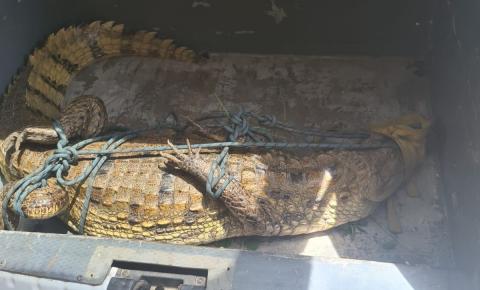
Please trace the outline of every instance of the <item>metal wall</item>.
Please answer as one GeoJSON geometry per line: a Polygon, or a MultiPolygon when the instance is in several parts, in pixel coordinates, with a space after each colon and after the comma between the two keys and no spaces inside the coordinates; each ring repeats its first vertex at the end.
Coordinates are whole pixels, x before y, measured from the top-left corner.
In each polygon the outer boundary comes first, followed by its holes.
{"type": "Polygon", "coordinates": [[[430,50],[430,27],[434,26],[432,65],[425,68],[432,73],[432,93],[438,137],[436,141],[443,163],[442,177],[449,200],[450,218],[459,266],[471,272],[473,279],[480,280],[479,252],[480,238],[480,198],[478,173],[480,169],[480,131],[478,127],[480,116],[480,47],[479,19],[480,5],[479,1],[465,0],[453,2],[445,0],[432,1],[338,0],[315,1],[311,0],[166,0],[162,1],[148,0],[1,0],[0,5],[0,92],[8,84],[18,68],[24,64],[26,56],[51,32],[65,25],[83,23],[95,20],[114,20],[125,24],[132,29],[150,29],[158,31],[160,35],[175,37],[179,42],[200,50],[257,53],[308,54],[330,55],[335,54],[410,56],[414,58],[423,58],[430,50]],[[435,10],[433,22],[429,10],[433,2],[435,10]]]}
{"type": "Polygon", "coordinates": [[[44,40],[48,34],[62,26],[78,19],[73,17],[72,8],[68,1],[48,0],[0,0],[0,93],[5,88],[17,71],[25,62],[27,56],[32,50],[44,40]]]}
{"type": "Polygon", "coordinates": [[[421,55],[426,47],[425,36],[429,26],[428,5],[429,1],[417,1],[413,0],[399,1],[370,0],[366,1],[348,0],[259,0],[166,0],[162,1],[148,0],[133,1],[123,0],[106,0],[102,1],[88,0],[83,2],[81,10],[87,20],[104,19],[113,19],[126,24],[130,27],[147,29],[156,28],[161,34],[173,36],[183,42],[201,49],[226,52],[303,54],[357,54],[380,55],[421,55]]]}
{"type": "Polygon", "coordinates": [[[113,20],[126,24],[127,28],[155,30],[161,35],[175,38],[178,42],[200,50],[220,52],[231,52],[329,55],[336,54],[371,55],[404,55],[422,58],[427,49],[429,24],[428,1],[407,0],[403,1],[370,0],[366,1],[346,0],[326,0],[320,1],[298,0],[166,0],[162,1],[146,0],[1,0],[0,5],[0,65],[0,91],[7,85],[15,72],[24,62],[25,56],[50,33],[65,25],[84,23],[95,20],[113,20]]]}
{"type": "Polygon", "coordinates": [[[480,34],[478,30],[480,26],[480,1],[458,1],[454,2],[443,0],[438,2],[436,9],[433,62],[432,71],[432,96],[434,108],[437,117],[436,122],[438,137],[437,143],[443,165],[442,177],[448,201],[452,235],[458,266],[470,273],[472,279],[480,290],[480,177],[480,126],[480,34]]]}

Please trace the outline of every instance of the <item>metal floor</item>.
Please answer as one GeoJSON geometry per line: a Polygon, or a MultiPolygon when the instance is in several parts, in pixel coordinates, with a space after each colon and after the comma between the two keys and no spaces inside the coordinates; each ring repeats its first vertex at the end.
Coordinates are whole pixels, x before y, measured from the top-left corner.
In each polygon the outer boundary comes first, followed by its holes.
{"type": "Polygon", "coordinates": [[[125,284],[140,267],[144,278],[153,282],[154,276],[163,277],[163,282],[156,282],[169,286],[164,289],[204,289],[208,290],[253,289],[290,289],[313,290],[317,289],[340,290],[347,289],[426,290],[473,289],[464,283],[465,278],[461,273],[422,266],[410,266],[387,263],[353,260],[349,259],[296,256],[273,256],[257,252],[176,245],[115,239],[104,239],[80,236],[0,231],[0,238],[4,247],[0,248],[0,288],[5,289],[70,289],[75,290],[134,289],[125,284]]]}
{"type": "MultiPolygon", "coordinates": [[[[67,91],[68,99],[83,94],[91,94],[102,98],[106,102],[111,123],[132,127],[151,126],[163,121],[170,112],[194,118],[212,111],[221,110],[219,98],[228,110],[235,111],[241,107],[259,112],[274,114],[278,119],[298,126],[346,129],[365,128],[372,123],[385,121],[403,114],[414,112],[430,116],[428,77],[419,76],[409,60],[393,58],[341,58],[297,56],[266,56],[223,54],[214,54],[206,64],[193,65],[147,58],[126,57],[106,60],[95,64],[78,74],[67,91]]],[[[241,238],[217,243],[212,246],[247,249],[276,254],[298,254],[311,256],[338,257],[390,262],[414,265],[419,264],[440,267],[451,267],[452,263],[448,231],[435,155],[431,151],[427,160],[415,178],[418,194],[416,198],[408,197],[404,191],[397,193],[397,210],[403,230],[401,234],[391,234],[387,228],[384,207],[380,207],[372,216],[357,224],[356,230],[346,226],[324,233],[282,238],[241,238]]]]}

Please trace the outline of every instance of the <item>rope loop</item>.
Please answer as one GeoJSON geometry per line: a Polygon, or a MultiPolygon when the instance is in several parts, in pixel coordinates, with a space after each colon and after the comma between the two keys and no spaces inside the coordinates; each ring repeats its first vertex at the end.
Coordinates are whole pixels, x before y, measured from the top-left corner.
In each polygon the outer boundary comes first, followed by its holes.
{"type": "Polygon", "coordinates": [[[211,197],[215,199],[220,197],[226,188],[234,178],[230,174],[225,182],[215,191],[212,190],[218,186],[222,178],[224,178],[227,173],[226,170],[226,166],[228,159],[228,153],[229,147],[224,147],[224,148],[214,161],[212,161],[207,178],[206,187],[206,191],[211,197]]]}

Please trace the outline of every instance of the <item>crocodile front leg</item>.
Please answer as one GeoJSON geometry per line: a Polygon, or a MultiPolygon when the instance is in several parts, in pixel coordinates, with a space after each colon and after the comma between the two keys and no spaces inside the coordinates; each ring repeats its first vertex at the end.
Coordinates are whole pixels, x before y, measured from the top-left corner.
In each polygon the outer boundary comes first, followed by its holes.
{"type": "MultiPolygon", "coordinates": [[[[278,234],[280,230],[279,218],[276,216],[274,207],[269,200],[253,194],[243,188],[239,181],[231,178],[230,174],[226,173],[212,189],[216,191],[229,181],[219,198],[225,205],[233,215],[243,223],[245,232],[249,234],[254,234],[258,233],[272,235],[278,234]]],[[[191,149],[189,154],[184,154],[177,150],[174,145],[169,142],[169,144],[175,152],[175,156],[170,154],[162,153],[162,155],[168,160],[167,165],[176,167],[180,170],[193,177],[203,184],[206,184],[211,164],[200,154],[199,150],[194,154],[191,149]]]]}
{"type": "Polygon", "coordinates": [[[65,109],[61,114],[60,123],[68,139],[79,138],[83,139],[97,136],[103,132],[106,127],[108,119],[107,112],[104,103],[100,98],[92,96],[81,96],[74,99],[65,109]]]}

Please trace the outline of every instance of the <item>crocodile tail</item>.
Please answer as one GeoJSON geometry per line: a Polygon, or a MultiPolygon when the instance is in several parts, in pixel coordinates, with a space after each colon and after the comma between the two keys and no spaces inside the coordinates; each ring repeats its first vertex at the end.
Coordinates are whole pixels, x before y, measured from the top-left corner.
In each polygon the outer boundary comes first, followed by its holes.
{"type": "Polygon", "coordinates": [[[425,146],[427,133],[430,126],[430,122],[418,114],[411,114],[399,118],[390,122],[379,125],[372,126],[371,131],[387,136],[397,143],[401,151],[403,159],[405,171],[405,175],[407,179],[411,177],[418,166],[425,158],[425,146]]]}
{"type": "Polygon", "coordinates": [[[28,65],[29,73],[27,78],[25,99],[27,106],[33,110],[38,111],[50,119],[59,118],[60,109],[63,104],[66,90],[74,74],[96,61],[104,58],[129,55],[155,57],[163,59],[170,59],[187,62],[195,62],[201,59],[194,51],[185,47],[176,47],[172,39],[161,39],[157,37],[155,32],[140,31],[133,33],[125,33],[123,24],[116,24],[112,21],[106,22],[96,21],[84,26],[69,26],[49,35],[43,47],[37,49],[29,56],[28,65]]]}

